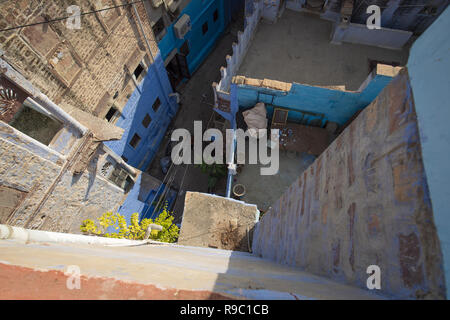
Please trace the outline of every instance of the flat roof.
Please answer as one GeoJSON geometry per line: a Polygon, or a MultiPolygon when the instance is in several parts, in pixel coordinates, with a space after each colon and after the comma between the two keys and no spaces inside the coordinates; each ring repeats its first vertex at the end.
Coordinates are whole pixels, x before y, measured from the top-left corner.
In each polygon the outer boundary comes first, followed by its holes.
{"type": "Polygon", "coordinates": [[[267,79],[323,86],[345,86],[346,90],[357,90],[370,73],[370,60],[389,64],[394,63],[405,66],[408,56],[408,48],[400,50],[392,50],[372,46],[343,43],[339,45],[330,43],[332,22],[320,19],[317,15],[297,12],[286,9],[280,19],[274,24],[270,24],[261,20],[247,53],[237,73],[250,78],[267,79]]]}

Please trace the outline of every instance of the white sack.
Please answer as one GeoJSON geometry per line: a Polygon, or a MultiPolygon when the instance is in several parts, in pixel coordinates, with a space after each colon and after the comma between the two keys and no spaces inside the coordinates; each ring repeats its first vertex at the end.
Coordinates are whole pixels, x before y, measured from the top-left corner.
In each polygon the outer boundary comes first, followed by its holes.
{"type": "Polygon", "coordinates": [[[267,129],[268,121],[266,117],[266,112],[265,103],[259,102],[252,108],[243,112],[244,120],[248,127],[249,134],[253,137],[263,137],[265,132],[260,132],[259,129],[267,129]]]}

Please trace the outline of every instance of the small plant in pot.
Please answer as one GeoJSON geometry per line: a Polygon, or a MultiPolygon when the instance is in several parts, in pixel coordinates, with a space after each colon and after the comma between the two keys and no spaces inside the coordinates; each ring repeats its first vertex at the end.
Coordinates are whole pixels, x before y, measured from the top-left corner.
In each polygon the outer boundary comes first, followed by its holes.
{"type": "Polygon", "coordinates": [[[218,181],[222,178],[227,176],[227,168],[225,164],[215,164],[217,163],[209,164],[203,163],[199,165],[196,165],[200,168],[203,173],[208,174],[208,191],[209,193],[213,192],[214,189],[218,181]]]}

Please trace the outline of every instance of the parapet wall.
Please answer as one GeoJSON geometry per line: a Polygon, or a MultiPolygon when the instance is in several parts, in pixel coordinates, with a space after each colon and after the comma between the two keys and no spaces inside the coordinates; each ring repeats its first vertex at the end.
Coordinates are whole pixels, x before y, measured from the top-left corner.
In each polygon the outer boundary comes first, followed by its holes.
{"type": "Polygon", "coordinates": [[[324,126],[328,120],[341,125],[345,125],[354,114],[363,109],[371,103],[398,72],[402,68],[381,64],[377,64],[357,91],[348,91],[341,87],[337,86],[318,86],[296,83],[288,83],[266,79],[262,80],[247,78],[243,76],[234,76],[232,82],[238,85],[238,103],[241,108],[248,108],[253,107],[256,103],[261,102],[265,103],[269,114],[270,119],[274,107],[280,107],[289,111],[288,116],[288,121],[293,121],[308,125],[315,123],[324,126]]]}
{"type": "Polygon", "coordinates": [[[257,29],[257,26],[261,18],[263,6],[263,0],[256,0],[253,4],[253,12],[245,18],[245,28],[243,32],[239,31],[238,34],[238,42],[232,44],[233,52],[232,56],[227,55],[226,58],[227,66],[220,69],[221,79],[219,83],[214,83],[212,84],[215,100],[215,105],[220,108],[220,100],[230,101],[229,93],[232,77],[236,75],[236,73],[245,57],[247,51],[250,45],[251,40],[257,29]]]}
{"type": "Polygon", "coordinates": [[[263,257],[366,289],[367,266],[376,265],[381,268],[381,293],[398,298],[445,298],[445,287],[441,249],[433,219],[433,214],[423,162],[414,102],[407,72],[402,70],[381,93],[343,132],[289,188],[256,225],[253,241],[253,252],[263,257]]]}

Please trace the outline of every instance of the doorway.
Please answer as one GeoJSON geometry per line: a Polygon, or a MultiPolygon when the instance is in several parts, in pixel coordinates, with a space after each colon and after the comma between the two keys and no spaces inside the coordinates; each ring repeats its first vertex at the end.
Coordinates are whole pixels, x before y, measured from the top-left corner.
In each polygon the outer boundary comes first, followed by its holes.
{"type": "Polygon", "coordinates": [[[166,67],[167,72],[169,77],[169,80],[174,91],[177,87],[184,78],[188,79],[191,77],[187,60],[187,57],[189,53],[189,45],[187,39],[175,55],[172,57],[166,67]]]}

